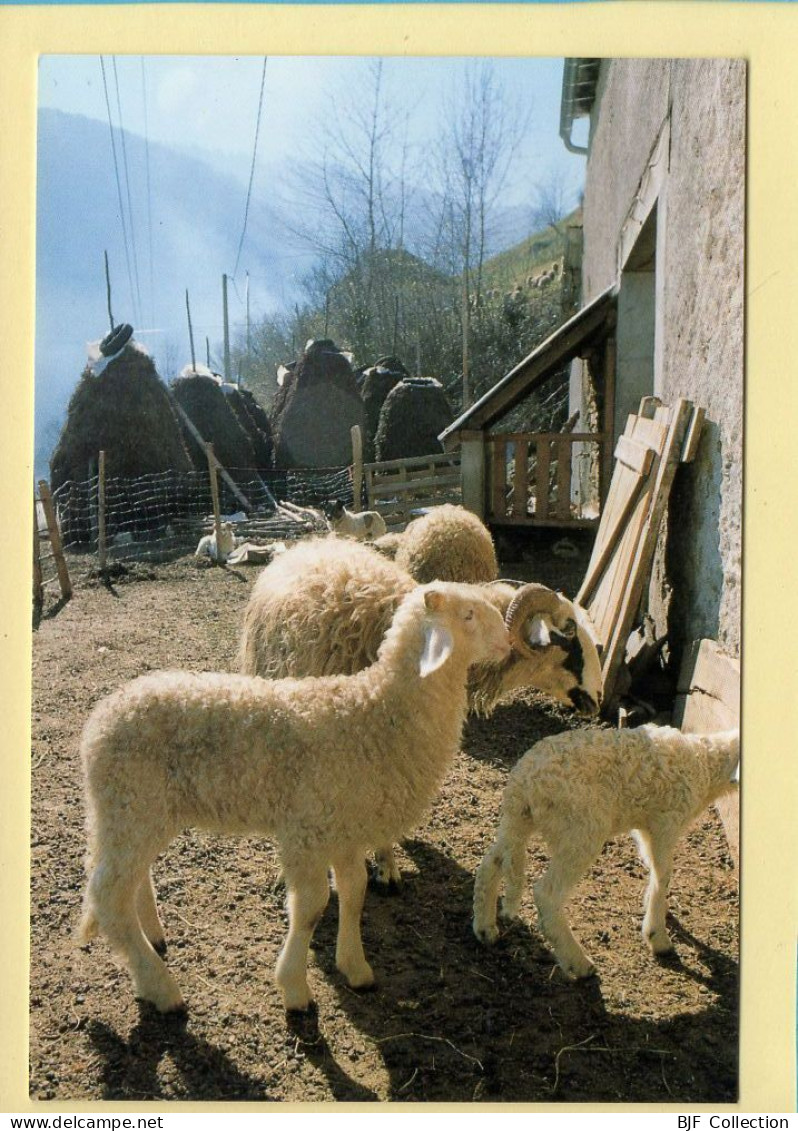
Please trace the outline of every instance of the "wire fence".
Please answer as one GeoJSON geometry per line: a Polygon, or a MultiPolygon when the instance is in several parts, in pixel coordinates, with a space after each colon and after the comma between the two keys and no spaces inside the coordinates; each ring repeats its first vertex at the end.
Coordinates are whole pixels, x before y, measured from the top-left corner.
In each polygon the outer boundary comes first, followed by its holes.
{"type": "MultiPolygon", "coordinates": [[[[93,557],[99,553],[101,537],[109,561],[140,560],[166,560],[193,551],[202,535],[214,532],[214,516],[210,473],[205,470],[186,473],[170,471],[131,478],[105,477],[103,493],[97,473],[82,481],[66,481],[51,495],[63,550],[68,554],[93,557]]],[[[350,508],[354,504],[351,468],[301,469],[266,472],[231,467],[218,481],[221,518],[232,523],[236,539],[261,543],[276,540],[289,540],[327,528],[322,520],[310,512],[301,512],[292,508],[317,508],[328,499],[337,498],[350,508]]],[[[51,574],[52,550],[42,503],[36,502],[36,521],[44,586],[57,578],[51,574]]],[[[75,564],[91,570],[91,561],[75,564]]]]}

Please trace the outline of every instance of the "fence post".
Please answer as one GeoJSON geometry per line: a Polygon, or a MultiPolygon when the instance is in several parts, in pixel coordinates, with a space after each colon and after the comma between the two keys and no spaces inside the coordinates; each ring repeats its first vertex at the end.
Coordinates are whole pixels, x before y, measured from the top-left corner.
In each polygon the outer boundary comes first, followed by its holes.
{"type": "Polygon", "coordinates": [[[214,527],[217,549],[217,561],[218,559],[218,550],[221,544],[221,521],[219,495],[217,475],[217,465],[212,442],[206,442],[205,447],[207,460],[208,460],[210,484],[214,517],[214,527]]]}
{"type": "Polygon", "coordinates": [[[40,551],[40,541],[38,529],[38,511],[35,493],[34,491],[33,552],[34,552],[33,569],[33,597],[35,605],[40,609],[43,605],[44,596],[43,587],[43,580],[40,551]]]}
{"type": "Polygon", "coordinates": [[[99,570],[102,574],[106,568],[106,509],[105,486],[105,450],[100,450],[98,461],[98,560],[99,570]]]}
{"type": "Polygon", "coordinates": [[[362,430],[360,425],[353,425],[350,431],[353,457],[352,470],[354,509],[358,512],[362,505],[363,461],[363,445],[362,430]]]}
{"type": "Polygon", "coordinates": [[[49,486],[45,480],[40,480],[38,485],[40,497],[44,510],[58,575],[62,596],[67,600],[72,594],[72,587],[64,557],[62,545],[49,486]]]}

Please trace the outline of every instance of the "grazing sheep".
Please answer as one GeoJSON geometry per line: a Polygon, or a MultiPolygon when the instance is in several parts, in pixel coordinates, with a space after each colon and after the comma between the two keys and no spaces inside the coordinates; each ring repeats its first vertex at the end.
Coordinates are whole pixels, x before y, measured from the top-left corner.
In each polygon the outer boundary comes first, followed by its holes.
{"type": "Polygon", "coordinates": [[[307,955],[312,933],[328,901],[328,868],[334,868],[339,905],[336,965],[353,987],[368,987],[374,980],[361,943],[360,918],[366,885],[365,854],[370,843],[389,841],[413,830],[434,797],[458,748],[466,707],[465,682],[469,665],[477,660],[504,659],[510,648],[507,629],[496,609],[476,587],[437,583],[410,592],[398,609],[373,666],[352,676],[271,682],[239,675],[159,671],[128,683],[94,708],[84,729],[81,750],[85,778],[89,836],[88,877],[80,935],[85,942],[100,931],[128,962],[137,995],[166,1012],[184,1007],[178,984],[156,952],[165,942],[150,873],[151,864],[183,828],[193,826],[227,834],[276,837],[288,890],[289,932],[276,965],[276,979],[288,1010],[308,1008],[307,955]]]}
{"type": "MultiPolygon", "coordinates": [[[[239,671],[268,678],[354,673],[373,663],[397,605],[418,583],[408,572],[365,545],[329,538],[302,541],[264,569],[254,586],[245,613],[239,652],[239,671]]],[[[565,598],[540,584],[517,587],[504,581],[480,586],[483,593],[507,621],[514,649],[502,662],[490,661],[476,664],[469,674],[468,697],[470,709],[487,716],[512,689],[534,686],[584,713],[596,713],[601,699],[601,666],[587,614],[565,598]]],[[[377,883],[391,887],[401,880],[390,848],[374,843],[378,858],[377,883]]]]}
{"type": "Polygon", "coordinates": [[[570,893],[592,865],[608,838],[631,831],[650,876],[644,899],[643,937],[656,955],[673,950],[666,926],[666,901],[675,847],[693,820],[716,799],[730,790],[739,758],[739,731],[686,735],[673,728],[646,725],[634,730],[594,730],[563,733],[541,740],[524,755],[511,772],[502,799],[502,810],[496,838],[478,868],[475,884],[473,930],[480,940],[487,943],[497,940],[497,899],[502,880],[506,884],[501,916],[516,918],[522,894],[528,840],[534,835],[546,841],[550,856],[549,868],[533,888],[541,928],[566,976],[574,979],[589,976],[595,968],[568,926],[563,910],[570,893]]]}
{"type": "Polygon", "coordinates": [[[410,522],[403,534],[401,544],[395,556],[396,563],[421,584],[437,579],[474,583],[495,581],[499,574],[498,563],[492,538],[487,528],[476,515],[461,506],[446,504],[434,508],[410,522]]]}
{"type": "Polygon", "coordinates": [[[326,510],[326,514],[333,532],[340,536],[351,538],[362,541],[371,541],[386,534],[386,523],[377,511],[350,512],[339,499],[333,499],[326,510]]]}
{"type": "Polygon", "coordinates": [[[235,546],[235,537],[231,523],[221,522],[219,530],[219,537],[217,545],[216,531],[200,539],[194,556],[197,558],[208,557],[215,562],[225,562],[235,546]]]}

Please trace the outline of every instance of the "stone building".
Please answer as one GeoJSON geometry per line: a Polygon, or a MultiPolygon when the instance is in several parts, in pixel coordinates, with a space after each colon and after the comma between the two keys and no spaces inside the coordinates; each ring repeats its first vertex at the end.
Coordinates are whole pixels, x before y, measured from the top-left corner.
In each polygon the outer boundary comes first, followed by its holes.
{"type": "MultiPolygon", "coordinates": [[[[649,595],[649,610],[660,634],[667,631],[677,657],[689,641],[710,637],[734,658],[740,653],[744,338],[744,233],[746,74],[744,61],[724,59],[568,59],[565,66],[560,132],[567,147],[587,154],[582,267],[583,307],[613,287],[617,297],[613,434],[616,439],[643,396],[655,395],[668,404],[683,396],[705,409],[706,417],[696,461],[679,468],[659,545],[649,595]],[[578,118],[590,117],[587,145],[576,144],[578,118]]],[[[572,365],[571,408],[587,417],[601,395],[601,373],[589,373],[590,361],[579,359],[572,365]]]]}

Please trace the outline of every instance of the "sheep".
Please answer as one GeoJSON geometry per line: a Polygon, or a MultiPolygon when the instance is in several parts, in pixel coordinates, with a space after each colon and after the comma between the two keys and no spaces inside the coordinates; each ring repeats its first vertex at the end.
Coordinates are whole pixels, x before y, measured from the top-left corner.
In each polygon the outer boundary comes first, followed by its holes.
{"type": "Polygon", "coordinates": [[[375,539],[372,545],[374,549],[387,558],[394,560],[402,543],[402,534],[399,532],[389,532],[379,538],[375,539]]]}
{"type": "Polygon", "coordinates": [[[199,542],[194,555],[197,558],[208,557],[215,562],[224,562],[235,547],[235,538],[232,525],[226,522],[221,522],[219,529],[218,545],[216,531],[211,534],[203,536],[199,542]]]}
{"type": "Polygon", "coordinates": [[[511,919],[517,917],[524,880],[527,842],[533,834],[546,840],[550,856],[549,868],[533,888],[540,926],[567,978],[584,978],[594,973],[594,965],[570,930],[563,911],[570,893],[592,864],[609,838],[631,831],[650,876],[643,903],[642,935],[655,955],[664,955],[674,949],[665,925],[667,891],[675,846],[695,818],[717,798],[735,788],[732,783],[739,760],[739,731],[710,734],[683,734],[677,729],[647,724],[635,730],[593,730],[566,732],[541,740],[522,757],[510,774],[504,793],[496,838],[476,870],[472,927],[478,939],[488,944],[498,939],[497,902],[500,885],[506,884],[501,917],[511,919]]]}
{"type": "Polygon", "coordinates": [[[433,508],[410,522],[403,534],[395,556],[396,563],[420,583],[424,584],[435,579],[474,583],[495,581],[499,574],[498,563],[492,538],[487,528],[476,515],[461,506],[445,504],[433,508]]]}
{"type": "MultiPolygon", "coordinates": [[[[274,679],[290,676],[350,674],[373,664],[398,602],[419,584],[408,572],[364,544],[329,538],[304,540],[265,568],[256,582],[245,611],[237,664],[242,673],[274,679]]],[[[468,699],[470,710],[488,716],[502,698],[515,689],[527,686],[538,688],[585,714],[593,714],[600,708],[602,677],[595,639],[586,614],[566,598],[541,585],[531,584],[517,588],[507,581],[481,585],[482,592],[506,620],[513,642],[512,655],[500,663],[492,661],[475,665],[469,674],[468,699]]],[[[390,846],[375,844],[377,860],[376,884],[383,889],[395,889],[401,878],[390,846]]]]}
{"type": "Polygon", "coordinates": [[[332,499],[326,511],[326,516],[333,532],[341,536],[363,541],[373,540],[386,534],[386,523],[377,511],[350,512],[339,499],[332,499]]]}
{"type": "Polygon", "coordinates": [[[128,963],[137,995],[165,1012],[185,1008],[178,984],[157,953],[166,947],[150,871],[153,861],[183,828],[191,826],[226,834],[275,836],[288,889],[289,931],[276,965],[276,980],[287,1010],[307,1010],[311,1000],[307,979],[308,945],[329,897],[328,868],[334,871],[340,908],[335,964],[353,988],[369,987],[375,978],[361,946],[360,919],[366,885],[365,854],[368,845],[404,835],[415,827],[437,792],[458,747],[466,709],[465,681],[470,663],[506,657],[510,649],[508,630],[498,612],[477,587],[438,583],[411,591],[399,606],[372,667],[355,675],[272,682],[236,674],[165,671],[138,677],[98,703],[86,724],[81,743],[87,809],[88,877],[79,937],[85,943],[101,932],[128,963]]]}

